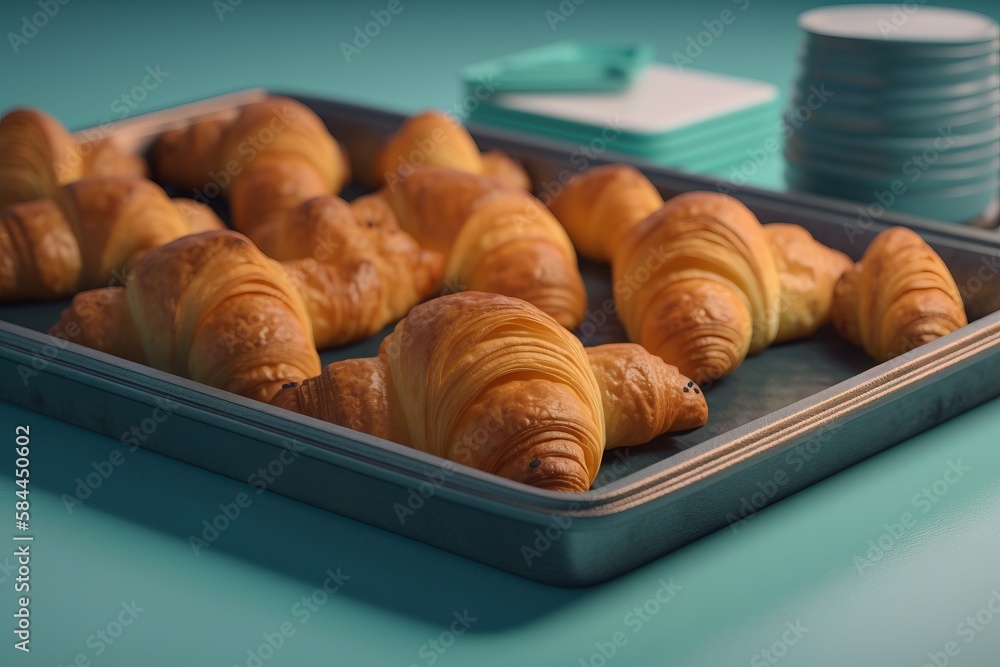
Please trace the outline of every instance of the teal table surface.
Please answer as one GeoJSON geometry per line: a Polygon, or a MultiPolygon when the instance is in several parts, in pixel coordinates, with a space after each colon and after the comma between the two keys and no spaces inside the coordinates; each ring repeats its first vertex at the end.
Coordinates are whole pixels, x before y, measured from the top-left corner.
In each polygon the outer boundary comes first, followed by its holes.
{"type": "MultiPolygon", "coordinates": [[[[0,433],[6,441],[0,471],[9,536],[15,529],[15,427],[31,426],[31,581],[19,582],[15,541],[0,549],[0,607],[4,612],[0,665],[151,665],[564,666],[752,665],[989,667],[1000,663],[1000,398],[965,413],[754,515],[744,524],[724,529],[611,582],[572,591],[540,585],[368,526],[106,438],[8,404],[0,403],[0,433]],[[188,538],[243,493],[249,500],[218,539],[196,551],[188,538]],[[17,587],[30,583],[31,653],[15,649],[17,587]],[[84,501],[68,503],[81,480],[96,472],[102,481],[84,501]]],[[[492,3],[371,0],[363,3],[276,2],[227,0],[149,4],[55,0],[6,0],[0,7],[0,109],[27,104],[49,110],[73,129],[258,84],[411,112],[427,107],[456,108],[460,66],[558,39],[646,40],[667,63],[678,53],[693,60],[687,66],[772,81],[787,100],[801,40],[794,17],[812,3],[727,0],[693,3],[562,0],[492,3]],[[728,9],[734,18],[698,50],[689,47],[728,9]],[[383,24],[366,43],[356,31],[381,16],[383,24]]],[[[755,185],[781,189],[781,155],[772,154],[748,176],[755,185]]],[[[943,3],[1000,15],[996,2],[943,3]]],[[[899,5],[901,11],[919,11],[920,2],[899,5]]]]}

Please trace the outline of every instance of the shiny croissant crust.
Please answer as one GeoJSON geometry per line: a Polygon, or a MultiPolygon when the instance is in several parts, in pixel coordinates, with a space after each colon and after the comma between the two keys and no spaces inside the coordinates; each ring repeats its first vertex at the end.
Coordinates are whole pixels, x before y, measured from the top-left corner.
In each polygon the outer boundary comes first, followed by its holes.
{"type": "Polygon", "coordinates": [[[360,216],[380,225],[395,225],[412,235],[422,247],[442,254],[445,258],[445,287],[451,291],[466,290],[498,293],[522,299],[540,308],[568,328],[580,324],[586,308],[586,294],[572,243],[564,230],[541,202],[523,190],[503,187],[495,179],[436,166],[423,166],[413,170],[393,187],[384,187],[376,193],[359,198],[351,204],[360,216]]]}
{"type": "Polygon", "coordinates": [[[885,361],[945,335],[967,324],[967,318],[961,296],[953,277],[944,262],[920,236],[908,228],[894,227],[882,232],[872,241],[860,262],[842,276],[836,286],[832,316],[835,327],[844,338],[861,347],[878,362],[885,361]]]}
{"type": "Polygon", "coordinates": [[[255,241],[266,254],[271,254],[269,248],[258,240],[268,226],[277,225],[288,234],[294,234],[294,229],[286,227],[286,217],[298,206],[311,198],[338,193],[349,178],[349,167],[345,154],[315,113],[300,103],[284,97],[271,97],[242,108],[235,119],[207,118],[186,127],[165,132],[155,143],[151,152],[151,160],[158,180],[194,191],[201,196],[215,196],[217,189],[225,192],[229,200],[233,227],[255,241]]]}
{"type": "Polygon", "coordinates": [[[189,234],[210,229],[224,229],[223,224],[209,208],[189,200],[169,199],[160,187],[145,179],[134,177],[91,177],[66,185],[55,192],[52,198],[14,204],[0,210],[0,302],[29,299],[49,299],[68,296],[82,290],[111,284],[125,273],[147,251],[189,234]]]}
{"type": "Polygon", "coordinates": [[[54,196],[60,187],[87,177],[100,176],[142,177],[146,175],[146,164],[139,156],[123,151],[109,138],[80,143],[53,117],[37,109],[26,108],[12,110],[0,119],[0,208],[16,203],[50,198],[54,196]]]}
{"type": "Polygon", "coordinates": [[[126,287],[109,287],[78,293],[50,334],[250,398],[267,402],[283,384],[313,376],[321,369],[305,304],[285,270],[276,262],[264,256],[243,235],[227,230],[188,236],[148,253],[135,265],[126,287]]]}
{"type": "Polygon", "coordinates": [[[758,353],[770,344],[809,336],[828,321],[834,284],[851,263],[846,256],[817,242],[803,227],[790,224],[761,225],[754,215],[736,199],[720,193],[686,192],[663,203],[655,189],[639,171],[624,165],[606,165],[575,176],[549,205],[582,253],[596,260],[611,259],[616,305],[628,336],[702,384],[734,371],[748,354],[758,353]]]}
{"type": "Polygon", "coordinates": [[[427,111],[407,119],[402,125],[385,143],[376,155],[374,167],[373,181],[393,187],[400,177],[404,177],[422,165],[443,167],[463,172],[491,177],[504,187],[531,190],[531,181],[524,169],[513,159],[498,151],[493,150],[481,154],[471,135],[457,120],[439,111],[427,111]]]}
{"type": "Polygon", "coordinates": [[[594,480],[605,448],[643,444],[660,433],[704,425],[708,408],[697,387],[671,367],[634,344],[615,344],[588,349],[553,319],[524,301],[494,294],[467,292],[435,299],[414,308],[382,343],[377,358],[344,360],[327,366],[321,375],[283,389],[272,400],[272,404],[414,447],[420,450],[542,488],[565,491],[586,491],[594,480]]]}

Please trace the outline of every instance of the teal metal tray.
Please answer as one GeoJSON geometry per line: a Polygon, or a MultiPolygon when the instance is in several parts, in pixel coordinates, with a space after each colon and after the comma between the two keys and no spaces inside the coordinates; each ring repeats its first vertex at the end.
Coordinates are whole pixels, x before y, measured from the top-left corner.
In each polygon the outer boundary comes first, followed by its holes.
{"type": "MultiPolygon", "coordinates": [[[[0,306],[0,399],[121,439],[158,408],[171,414],[139,444],[148,449],[248,483],[257,470],[293,450],[297,458],[267,489],[538,581],[563,586],[589,585],[610,579],[749,514],[1000,393],[1000,276],[986,271],[1000,260],[998,235],[890,214],[876,220],[859,220],[855,205],[746,188],[736,193],[764,221],[795,221],[806,226],[821,241],[858,258],[875,233],[889,225],[904,224],[918,231],[943,257],[963,290],[971,323],[962,329],[889,362],[876,365],[827,329],[812,339],[770,348],[706,391],[712,412],[706,427],[607,455],[592,491],[569,495],[540,490],[459,465],[374,437],[275,408],[44,335],[66,302],[0,306]]],[[[320,115],[352,156],[355,173],[364,173],[375,148],[405,119],[401,115],[327,100],[297,97],[320,115]]],[[[563,183],[576,168],[569,160],[574,146],[491,128],[471,127],[482,149],[499,148],[523,161],[537,183],[563,183]]],[[[265,92],[248,91],[127,120],[115,126],[119,139],[140,150],[165,129],[214,112],[232,113],[265,92]]],[[[582,263],[590,307],[578,334],[588,345],[624,339],[621,325],[607,305],[611,292],[608,267],[582,263]]],[[[665,196],[716,186],[707,179],[643,164],[642,169],[665,196]]],[[[375,354],[382,335],[321,354],[324,361],[375,354]]],[[[364,192],[352,187],[346,197],[364,192]]]]}

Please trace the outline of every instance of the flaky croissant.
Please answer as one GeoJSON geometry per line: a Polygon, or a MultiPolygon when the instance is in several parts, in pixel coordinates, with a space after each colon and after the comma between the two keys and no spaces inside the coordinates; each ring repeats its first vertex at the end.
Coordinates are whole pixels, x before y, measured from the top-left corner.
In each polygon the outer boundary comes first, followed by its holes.
{"type": "Polygon", "coordinates": [[[375,182],[394,187],[399,178],[408,176],[414,169],[423,165],[443,167],[463,172],[492,177],[505,187],[531,190],[531,180],[520,164],[501,152],[493,150],[481,154],[470,134],[456,119],[440,111],[428,111],[407,119],[402,125],[386,142],[377,154],[375,162],[375,182]]]}
{"type": "Polygon", "coordinates": [[[89,176],[145,176],[146,170],[145,163],[139,156],[123,151],[110,139],[101,139],[81,144],[53,117],[39,110],[26,108],[11,111],[0,118],[0,208],[16,203],[52,198],[60,187],[89,176]]]}
{"type": "Polygon", "coordinates": [[[523,299],[537,306],[568,328],[575,326],[582,320],[586,306],[586,294],[571,241],[558,222],[538,200],[523,190],[502,187],[494,179],[440,167],[426,166],[415,169],[394,188],[384,188],[355,202],[353,206],[358,213],[375,224],[395,225],[412,235],[421,246],[441,253],[446,257],[445,286],[453,292],[464,289],[502,294],[523,299]]]}
{"type": "Polygon", "coordinates": [[[664,204],[658,191],[640,171],[628,165],[610,164],[589,169],[571,178],[562,190],[558,192],[547,202],[550,209],[566,230],[579,254],[594,261],[609,263],[624,234],[664,204]]]}
{"type": "Polygon", "coordinates": [[[107,285],[124,276],[135,261],[149,250],[196,231],[224,228],[222,224],[210,209],[194,202],[169,199],[158,186],[143,178],[111,177],[92,177],[75,182],[58,189],[51,198],[19,203],[0,209],[0,302],[34,299],[48,299],[68,296],[82,290],[107,285]]]}
{"type": "Polygon", "coordinates": [[[777,334],[773,342],[778,343],[809,337],[830,320],[835,285],[842,275],[853,266],[849,257],[816,241],[807,230],[798,225],[786,223],[771,223],[763,225],[763,230],[770,246],[776,265],[780,287],[779,298],[779,322],[777,334]]]}
{"type": "Polygon", "coordinates": [[[349,178],[349,167],[344,153],[318,116],[299,102],[284,97],[272,97],[243,108],[235,119],[208,118],[187,127],[165,132],[155,143],[151,152],[151,159],[157,178],[163,182],[194,191],[199,200],[225,192],[230,202],[232,226],[255,241],[269,225],[285,226],[288,214],[302,202],[319,196],[337,194],[349,178]]]}
{"type": "Polygon", "coordinates": [[[317,375],[320,367],[306,306],[281,264],[264,256],[251,242],[238,233],[226,230],[185,237],[148,253],[136,263],[125,287],[107,287],[78,293],[49,334],[257,400],[268,401],[282,385],[317,375]]]}
{"type": "Polygon", "coordinates": [[[412,237],[391,224],[376,225],[358,217],[350,205],[336,197],[319,197],[303,203],[290,214],[288,225],[296,233],[279,235],[267,241],[271,256],[282,261],[293,283],[303,295],[313,326],[316,345],[321,348],[339,345],[371,335],[405,315],[413,306],[429,296],[440,287],[444,266],[442,254],[420,247],[412,237]]]}
{"type": "Polygon", "coordinates": [[[937,254],[917,233],[902,227],[892,227],[878,234],[868,247],[862,259],[842,276],[836,285],[832,314],[833,323],[843,337],[862,348],[877,361],[883,362],[945,335],[968,324],[960,292],[948,268],[937,254]]]}
{"type": "Polygon", "coordinates": [[[612,263],[617,309],[628,336],[700,382],[719,378],[737,368],[746,356],[760,351],[776,339],[779,323],[779,277],[769,245],[755,216],[735,199],[719,193],[691,192],[676,196],[628,232],[617,249],[612,263]]]}
{"type": "Polygon", "coordinates": [[[586,350],[575,337],[547,315],[524,301],[494,294],[467,292],[438,298],[415,307],[382,343],[377,358],[345,360],[328,365],[319,376],[283,389],[271,400],[272,404],[387,439],[483,470],[549,490],[586,491],[595,479],[604,449],[643,443],[663,432],[702,426],[707,418],[707,404],[697,387],[674,369],[633,344],[615,344],[586,350]]]}
{"type": "Polygon", "coordinates": [[[580,250],[596,261],[611,259],[618,314],[630,340],[636,341],[702,384],[734,371],[748,354],[757,353],[772,343],[809,336],[829,320],[833,286],[851,262],[846,256],[815,241],[802,226],[787,224],[761,225],[754,215],[736,199],[720,193],[690,192],[679,195],[663,204],[653,185],[638,171],[626,165],[606,165],[575,175],[550,202],[550,207],[580,250]]]}

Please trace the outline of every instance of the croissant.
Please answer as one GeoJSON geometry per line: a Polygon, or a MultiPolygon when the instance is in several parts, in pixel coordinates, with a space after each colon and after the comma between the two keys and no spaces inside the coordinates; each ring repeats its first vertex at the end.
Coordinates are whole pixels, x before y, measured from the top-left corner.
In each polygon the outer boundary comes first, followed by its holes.
{"type": "Polygon", "coordinates": [[[415,307],[382,343],[376,358],[346,360],[328,365],[319,376],[280,390],[271,404],[358,430],[534,486],[559,491],[586,491],[594,480],[605,448],[640,444],[665,431],[699,427],[708,419],[705,398],[690,380],[634,344],[615,344],[585,350],[577,339],[553,319],[524,301],[499,295],[467,292],[440,297],[415,307]]]}
{"type": "Polygon", "coordinates": [[[948,268],[935,252],[917,233],[902,227],[892,227],[878,234],[867,249],[862,259],[837,282],[834,294],[832,316],[834,326],[845,339],[861,347],[877,361],[884,362],[968,324],[960,292],[948,268]]]}
{"type": "Polygon", "coordinates": [[[222,224],[210,209],[184,200],[170,200],[158,186],[142,178],[98,177],[76,181],[57,190],[52,198],[19,203],[0,210],[0,302],[64,297],[86,289],[107,285],[126,273],[131,265],[146,251],[198,230],[223,228],[222,224]]]}
{"type": "Polygon", "coordinates": [[[779,277],[771,251],[757,218],[737,200],[719,193],[691,192],[676,196],[628,232],[617,249],[612,263],[615,298],[620,318],[629,337],[701,383],[719,378],[737,368],[746,356],[760,351],[776,339],[779,323],[779,277]]]}
{"type": "Polygon", "coordinates": [[[374,334],[390,323],[402,317],[417,303],[431,295],[440,286],[444,265],[441,253],[421,248],[410,235],[391,225],[375,225],[357,217],[350,205],[337,197],[319,197],[303,203],[290,214],[289,228],[297,231],[294,235],[281,235],[268,242],[272,257],[282,260],[292,282],[304,297],[313,328],[316,345],[321,348],[339,345],[374,334]]]}
{"type": "Polygon", "coordinates": [[[489,176],[505,187],[531,190],[531,179],[516,161],[501,152],[494,150],[481,154],[470,134],[457,120],[440,111],[428,111],[409,118],[402,125],[385,143],[376,155],[375,164],[375,182],[394,188],[400,178],[405,178],[416,168],[424,165],[442,167],[473,174],[489,176]]]}
{"type": "Polygon", "coordinates": [[[106,139],[80,144],[56,119],[38,109],[16,109],[0,117],[0,208],[16,203],[49,198],[62,186],[88,176],[145,176],[145,163],[139,156],[122,151],[112,140],[106,139]]]}
{"type": "Polygon", "coordinates": [[[415,169],[394,188],[385,188],[356,202],[355,210],[375,224],[396,226],[412,235],[420,245],[446,256],[445,286],[454,291],[465,289],[502,294],[526,300],[554,317],[567,328],[582,322],[586,306],[586,294],[571,241],[557,221],[537,199],[523,190],[503,188],[493,179],[441,167],[425,166],[415,169]]]}
{"type": "MultiPolygon", "coordinates": [[[[232,226],[255,241],[267,225],[284,226],[287,215],[302,202],[318,196],[337,194],[349,178],[349,167],[344,153],[318,116],[302,104],[288,98],[272,97],[243,108],[235,119],[209,118],[186,127],[169,131],[160,136],[151,149],[151,160],[158,180],[193,191],[200,200],[225,192],[229,200],[232,226]]],[[[266,254],[271,248],[262,247],[266,254]]]]}
{"type": "Polygon", "coordinates": [[[562,190],[556,193],[547,203],[552,212],[566,230],[579,254],[594,261],[609,263],[624,234],[664,204],[658,191],[640,171],[628,165],[610,164],[589,169],[571,178],[562,190]]]}
{"type": "Polygon", "coordinates": [[[846,255],[816,242],[804,227],[781,223],[762,225],[737,199],[718,193],[688,192],[663,203],[656,189],[637,169],[624,165],[606,165],[575,175],[548,205],[566,229],[580,253],[598,261],[611,260],[617,311],[630,340],[638,342],[702,384],[734,371],[748,354],[755,354],[772,343],[809,336],[829,320],[834,283],[851,264],[846,255]]]}
{"type": "Polygon", "coordinates": [[[842,275],[852,267],[853,263],[848,256],[816,241],[807,230],[798,225],[785,223],[770,223],[763,226],[777,269],[780,288],[779,299],[779,323],[775,343],[779,343],[811,336],[830,320],[835,285],[842,275]]]}
{"type": "Polygon", "coordinates": [[[125,287],[107,287],[78,293],[49,334],[260,401],[268,401],[282,385],[317,375],[321,368],[305,303],[279,263],[264,256],[248,239],[235,232],[226,230],[185,237],[147,253],[135,264],[125,287]]]}

